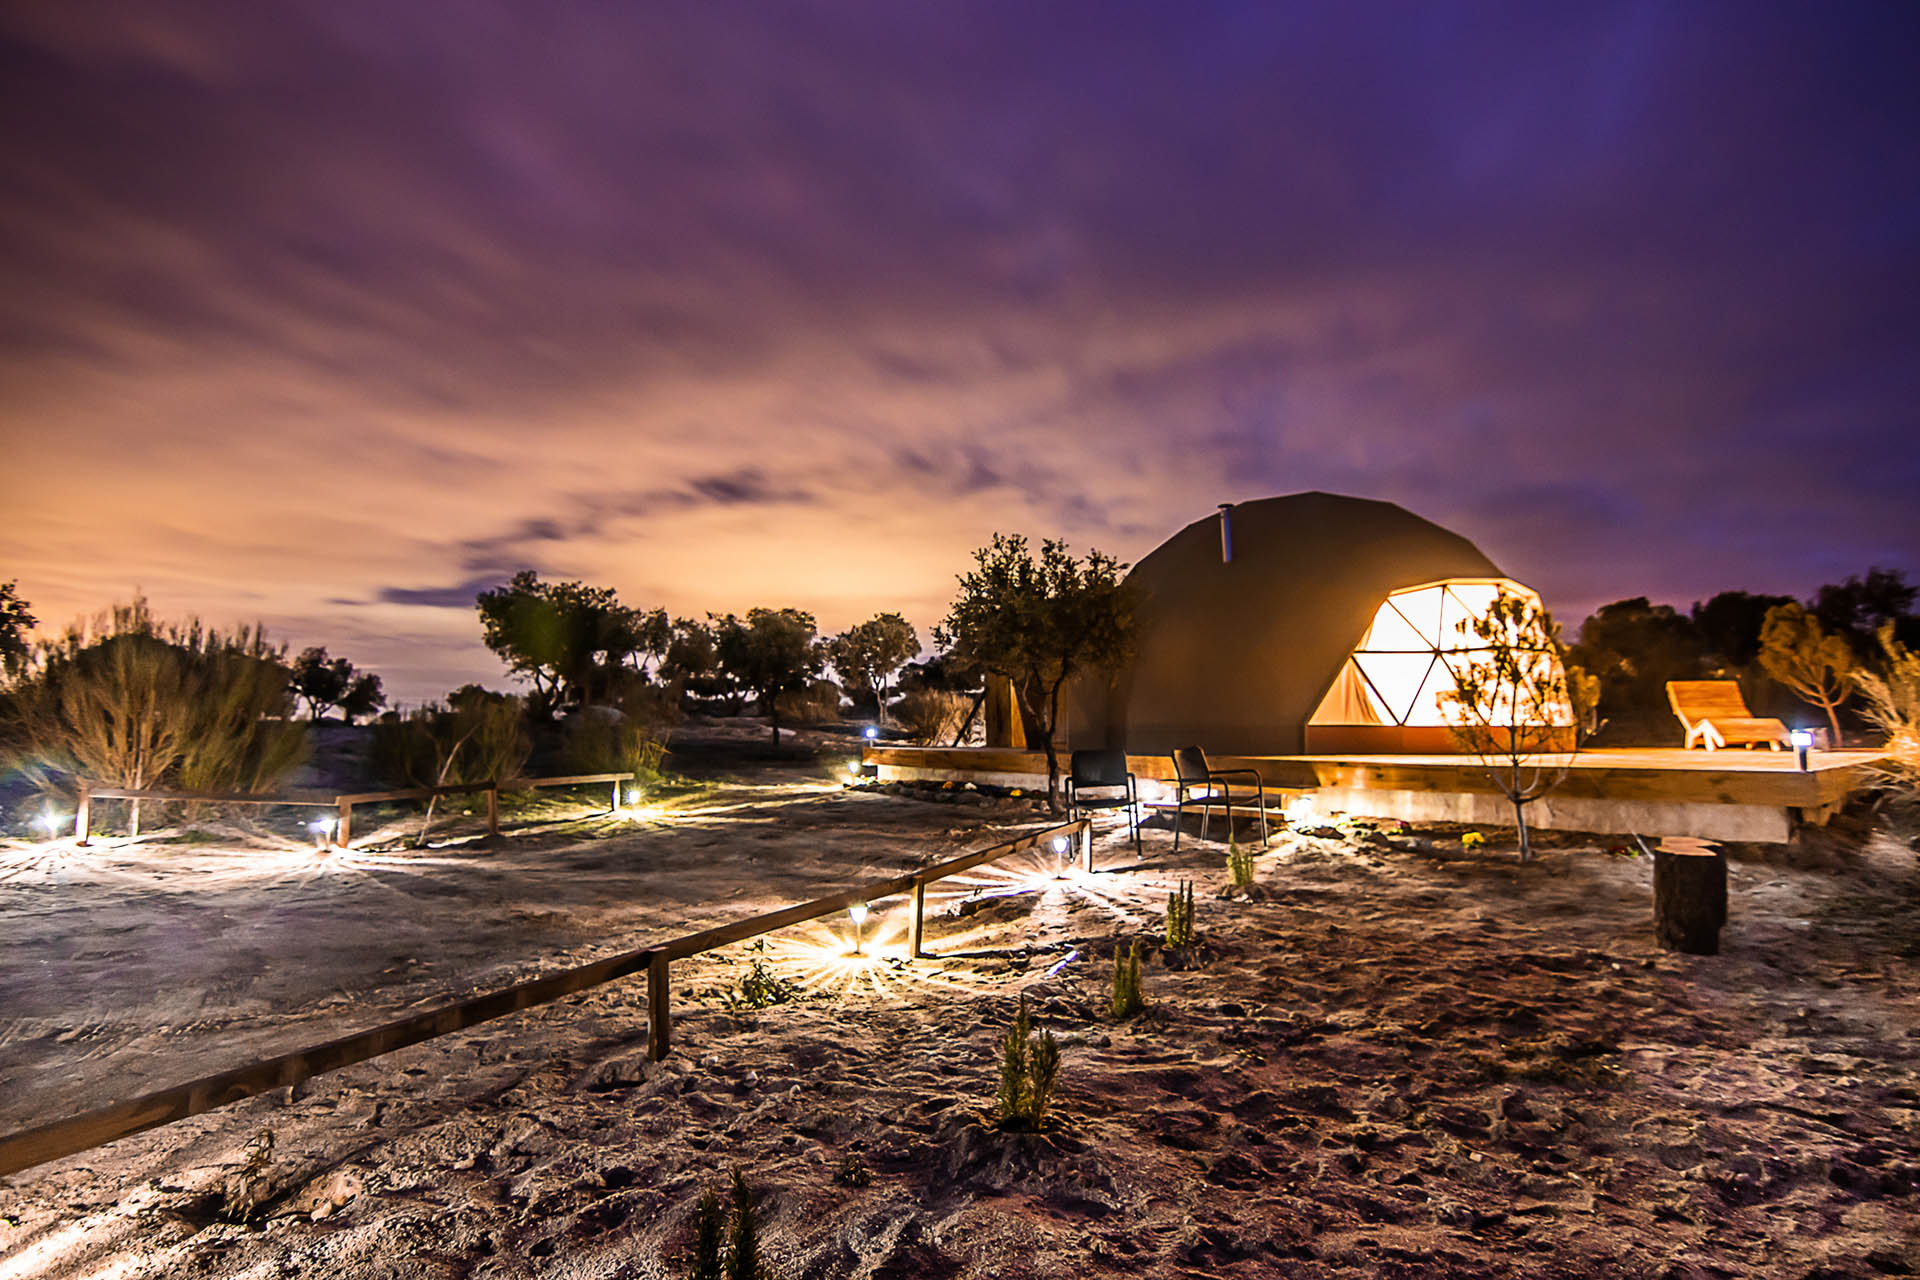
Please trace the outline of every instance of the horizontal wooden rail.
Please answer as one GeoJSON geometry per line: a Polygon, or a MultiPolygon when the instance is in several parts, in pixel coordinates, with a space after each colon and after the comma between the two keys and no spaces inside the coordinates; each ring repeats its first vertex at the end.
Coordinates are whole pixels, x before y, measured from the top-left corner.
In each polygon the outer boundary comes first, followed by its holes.
{"type": "Polygon", "coordinates": [[[636,777],[630,772],[559,776],[540,778],[518,777],[498,782],[490,781],[449,784],[365,793],[332,793],[310,790],[280,792],[272,795],[178,791],[148,788],[119,788],[82,782],[75,813],[75,839],[81,846],[89,843],[92,801],[97,799],[166,801],[191,803],[306,806],[336,809],[334,841],[345,847],[351,839],[353,808],[357,805],[486,792],[488,799],[488,833],[498,834],[499,793],[552,787],[594,784],[613,784],[611,807],[618,809],[620,787],[636,777]]]}
{"type": "Polygon", "coordinates": [[[909,947],[920,956],[925,885],[1058,838],[1079,837],[1083,855],[1091,866],[1091,823],[1084,818],[1034,832],[921,869],[822,898],[575,967],[310,1046],[0,1137],[0,1177],[406,1047],[553,1001],[640,972],[648,972],[649,1050],[655,1058],[665,1057],[670,1045],[669,962],[837,913],[856,903],[912,892],[914,916],[909,947]]]}

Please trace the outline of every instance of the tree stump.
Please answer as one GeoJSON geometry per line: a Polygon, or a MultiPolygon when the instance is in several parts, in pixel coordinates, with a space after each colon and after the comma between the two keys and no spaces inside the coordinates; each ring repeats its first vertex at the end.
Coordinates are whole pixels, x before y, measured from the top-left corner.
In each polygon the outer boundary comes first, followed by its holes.
{"type": "Polygon", "coordinates": [[[1727,915],[1726,863],[1724,855],[1702,841],[1668,839],[1654,853],[1654,912],[1657,939],[1664,948],[1688,954],[1715,955],[1719,953],[1719,934],[1727,915]]]}

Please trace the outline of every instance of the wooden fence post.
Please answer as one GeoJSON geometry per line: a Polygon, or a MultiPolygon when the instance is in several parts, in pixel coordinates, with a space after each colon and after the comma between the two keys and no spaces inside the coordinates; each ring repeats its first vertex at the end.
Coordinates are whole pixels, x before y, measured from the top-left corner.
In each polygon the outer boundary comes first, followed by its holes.
{"type": "Polygon", "coordinates": [[[612,784],[612,795],[610,813],[617,813],[620,809],[622,786],[618,780],[612,784]]]}
{"type": "Polygon", "coordinates": [[[499,804],[500,794],[499,789],[496,785],[489,788],[486,794],[487,802],[487,829],[489,835],[499,835],[499,804]]]}
{"type": "Polygon", "coordinates": [[[916,880],[912,888],[912,906],[909,943],[909,958],[921,958],[925,953],[923,949],[925,900],[926,886],[924,881],[916,880]]]}
{"type": "Polygon", "coordinates": [[[353,803],[343,799],[337,803],[337,819],[335,837],[336,845],[343,849],[348,848],[352,837],[352,817],[353,803]]]}
{"type": "Polygon", "coordinates": [[[670,1000],[669,959],[665,953],[655,953],[650,960],[648,970],[648,1034],[649,1056],[654,1061],[663,1060],[670,1051],[670,1000]]]}
{"type": "Polygon", "coordinates": [[[1085,820],[1079,833],[1084,863],[1085,872],[1091,874],[1094,868],[1091,818],[1085,820]]]}
{"type": "Polygon", "coordinates": [[[75,837],[77,845],[84,846],[89,845],[90,833],[90,809],[91,795],[90,788],[83,784],[79,793],[75,816],[75,837]]]}

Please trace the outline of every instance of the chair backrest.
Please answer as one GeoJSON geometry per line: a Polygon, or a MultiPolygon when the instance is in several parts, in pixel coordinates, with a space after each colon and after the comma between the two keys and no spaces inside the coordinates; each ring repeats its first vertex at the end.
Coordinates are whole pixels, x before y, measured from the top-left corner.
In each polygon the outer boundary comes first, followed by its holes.
{"type": "Polygon", "coordinates": [[[1736,680],[1709,680],[1704,681],[1669,681],[1666,686],[1671,705],[1676,715],[1689,725],[1708,719],[1753,719],[1736,680]]]}
{"type": "Polygon", "coordinates": [[[1197,746],[1174,748],[1171,754],[1177,779],[1181,781],[1204,781],[1210,771],[1204,750],[1197,746]]]}
{"type": "Polygon", "coordinates": [[[1128,770],[1125,751],[1116,749],[1073,750],[1070,759],[1070,775],[1076,787],[1126,786],[1128,770]]]}

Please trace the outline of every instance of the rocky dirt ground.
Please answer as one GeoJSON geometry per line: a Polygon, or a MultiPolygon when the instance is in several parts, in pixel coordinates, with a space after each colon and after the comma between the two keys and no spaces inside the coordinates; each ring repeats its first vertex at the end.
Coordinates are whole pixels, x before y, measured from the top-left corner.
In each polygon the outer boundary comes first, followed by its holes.
{"type": "MultiPolygon", "coordinates": [[[[0,1276],[680,1276],[698,1194],[738,1169],[761,1196],[771,1274],[792,1277],[1388,1276],[1863,1277],[1920,1273],[1920,876],[1908,849],[1871,838],[1794,850],[1736,850],[1724,955],[1700,959],[1660,953],[1651,942],[1649,867],[1563,836],[1521,868],[1499,841],[1467,851],[1452,831],[1285,833],[1261,857],[1252,898],[1224,898],[1223,848],[1149,830],[1144,859],[1103,838],[1098,873],[1057,879],[1051,857],[1025,854],[945,885],[933,902],[935,960],[902,961],[898,904],[878,904],[857,957],[844,922],[822,922],[679,966],[675,1056],[647,1063],[644,986],[617,984],[14,1176],[0,1187],[0,1276]],[[999,1038],[1021,994],[1064,1047],[1056,1126],[1040,1135],[1003,1133],[990,1123],[999,1038]],[[1114,948],[1145,942],[1147,1013],[1116,1023],[1105,1007],[1114,948]],[[1198,946],[1183,954],[1157,947],[1167,891],[1182,877],[1198,881],[1198,946]],[[729,1003],[756,960],[798,998],[756,1012],[729,1003]],[[271,1131],[272,1156],[236,1182],[249,1142],[271,1131]],[[226,1222],[229,1189],[256,1202],[256,1221],[226,1222]]],[[[341,983],[356,1014],[592,955],[612,931],[663,927],[641,896],[705,924],[981,843],[1029,815],[760,780],[726,812],[608,832],[555,828],[407,867],[284,886],[316,921],[273,934],[281,946],[312,946],[312,975],[221,988],[230,960],[181,965],[201,1013],[262,1001],[200,1047],[311,1029],[301,987],[341,983]],[[375,961],[424,953],[432,969],[398,982],[375,961]],[[340,932],[352,918],[369,921],[361,964],[340,932]]],[[[6,1042],[5,1112],[16,1120],[46,1107],[21,1095],[75,1102],[118,1080],[171,1074],[136,999],[92,986],[143,933],[100,934],[95,915],[64,923],[82,1018],[113,1051],[61,1057],[60,1010],[19,959],[19,877],[8,881],[4,1001],[41,1000],[6,1042]]],[[[119,910],[202,948],[227,946],[198,887],[169,882],[119,910]]],[[[110,890],[49,894],[97,912],[110,890]]]]}

